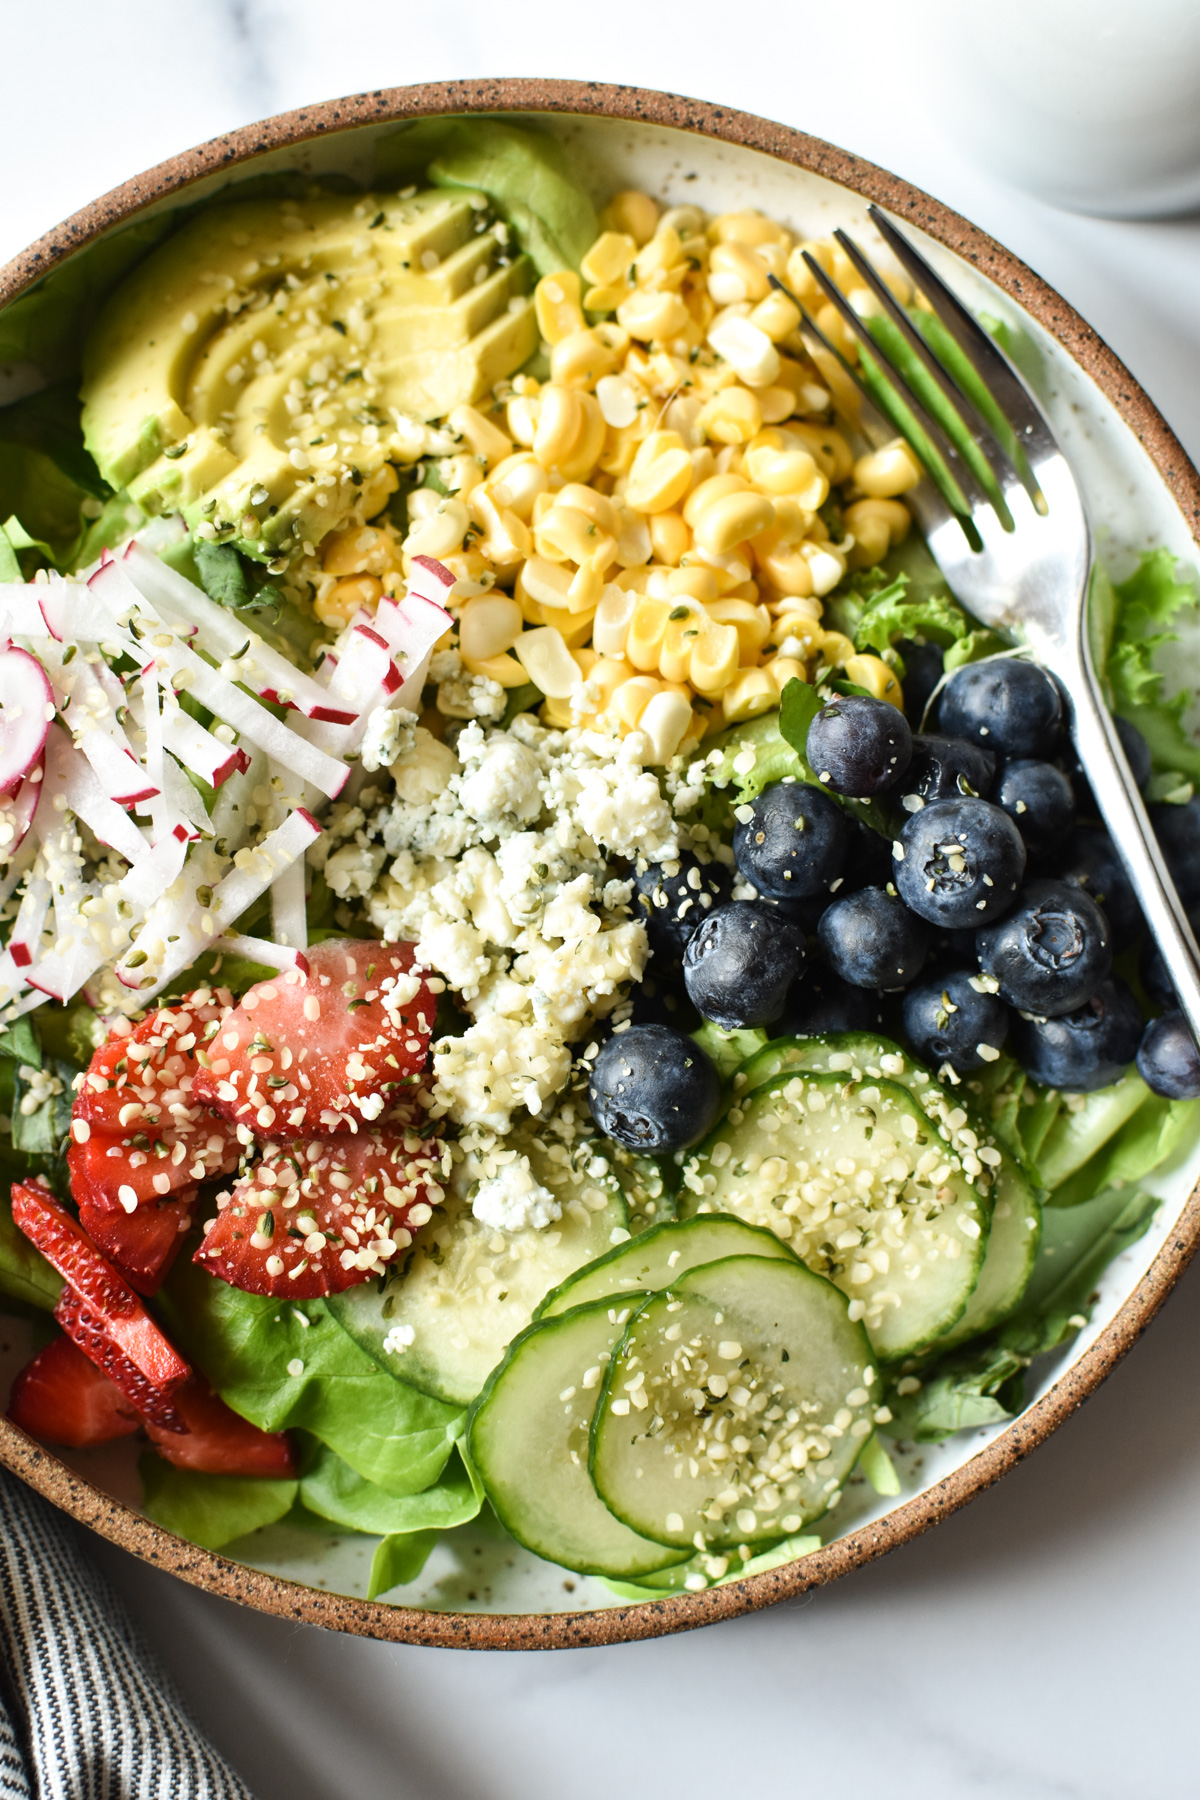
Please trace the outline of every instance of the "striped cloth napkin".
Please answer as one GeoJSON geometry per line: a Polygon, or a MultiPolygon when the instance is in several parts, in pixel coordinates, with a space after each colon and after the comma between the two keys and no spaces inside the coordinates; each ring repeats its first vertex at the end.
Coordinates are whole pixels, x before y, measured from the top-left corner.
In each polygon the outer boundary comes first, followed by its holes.
{"type": "Polygon", "coordinates": [[[87,1560],[81,1531],[7,1472],[0,1469],[0,1800],[254,1800],[250,1793],[189,1718],[177,1693],[141,1644],[115,1596],[87,1560]]]}

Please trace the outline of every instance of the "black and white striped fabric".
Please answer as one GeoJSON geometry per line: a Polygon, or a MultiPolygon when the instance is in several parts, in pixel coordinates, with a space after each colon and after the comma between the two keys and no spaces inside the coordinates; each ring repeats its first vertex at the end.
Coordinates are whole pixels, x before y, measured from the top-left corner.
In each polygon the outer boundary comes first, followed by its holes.
{"type": "Polygon", "coordinates": [[[121,1606],[84,1554],[83,1532],[5,1471],[0,1472],[0,1800],[253,1800],[249,1790],[218,1755],[185,1713],[181,1700],[139,1642],[121,1606]]]}

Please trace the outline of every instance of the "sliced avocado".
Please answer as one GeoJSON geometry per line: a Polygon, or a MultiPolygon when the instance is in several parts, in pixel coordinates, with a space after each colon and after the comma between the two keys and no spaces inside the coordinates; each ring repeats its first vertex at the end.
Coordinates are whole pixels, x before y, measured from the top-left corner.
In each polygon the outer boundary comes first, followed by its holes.
{"type": "Polygon", "coordinates": [[[207,521],[218,537],[263,560],[317,541],[353,508],[360,486],[387,461],[414,461],[423,447],[422,425],[479,398],[528,359],[538,343],[528,258],[509,252],[506,226],[493,223],[482,193],[432,190],[401,199],[393,195],[234,202],[204,211],[161,246],[115,291],[86,345],[82,393],[85,442],[106,480],[147,512],[181,511],[192,527],[207,521]]]}

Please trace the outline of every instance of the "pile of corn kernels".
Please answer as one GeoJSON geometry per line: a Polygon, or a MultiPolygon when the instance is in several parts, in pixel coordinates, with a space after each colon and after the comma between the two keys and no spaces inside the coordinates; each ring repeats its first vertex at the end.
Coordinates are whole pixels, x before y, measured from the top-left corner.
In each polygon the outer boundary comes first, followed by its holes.
{"type": "MultiPolygon", "coordinates": [[[[909,529],[911,516],[899,496],[917,483],[921,470],[901,439],[857,457],[832,417],[853,395],[834,357],[805,343],[796,304],[768,281],[773,274],[803,303],[848,362],[857,359],[856,341],[802,259],[807,249],[862,313],[874,305],[842,250],[832,241],[805,242],[756,212],[729,213],[710,219],[691,206],[662,211],[645,193],[625,192],[613,201],[580,269],[544,276],[534,294],[550,379],[517,376],[480,407],[460,406],[445,423],[444,436],[456,448],[435,463],[439,483],[410,493],[406,537],[387,524],[351,525],[325,538],[315,606],[322,621],[338,627],[385,592],[400,592],[414,555],[436,556],[454,570],[457,631],[444,645],[459,650],[465,671],[510,689],[536,684],[547,724],[643,732],[655,763],[689,751],[706,735],[775,708],[789,679],[813,680],[831,666],[877,697],[903,704],[893,669],[822,625],[822,600],[848,572],[878,563],[909,529]],[[833,494],[842,532],[835,542],[820,512],[833,494]]],[[[898,275],[890,281],[902,302],[911,294],[898,275]]]]}

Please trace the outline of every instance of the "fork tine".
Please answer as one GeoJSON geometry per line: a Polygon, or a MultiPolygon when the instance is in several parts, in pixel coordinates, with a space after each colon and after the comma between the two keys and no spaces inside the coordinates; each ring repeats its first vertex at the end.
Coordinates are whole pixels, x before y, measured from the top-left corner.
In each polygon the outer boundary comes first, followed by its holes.
{"type": "Polygon", "coordinates": [[[871,220],[908,275],[923,294],[933,312],[951,334],[1008,421],[1023,452],[1033,461],[1061,453],[1047,422],[1001,350],[918,251],[874,203],[868,209],[871,220]]]}
{"type": "Polygon", "coordinates": [[[1008,451],[970,397],[945,367],[882,280],[869,260],[843,229],[834,231],[835,238],[948,403],[956,412],[999,487],[1004,491],[1021,482],[1021,475],[1008,451]]]}
{"type": "MultiPolygon", "coordinates": [[[[804,261],[828,298],[874,360],[885,372],[900,401],[915,419],[943,462],[965,503],[966,511],[971,512],[981,506],[993,506],[993,498],[983,487],[975,471],[971,468],[938,422],[934,420],[902,374],[872,336],[864,323],[810,253],[804,252],[804,261]]],[[[812,329],[819,332],[814,322],[809,321],[812,329]]]]}

